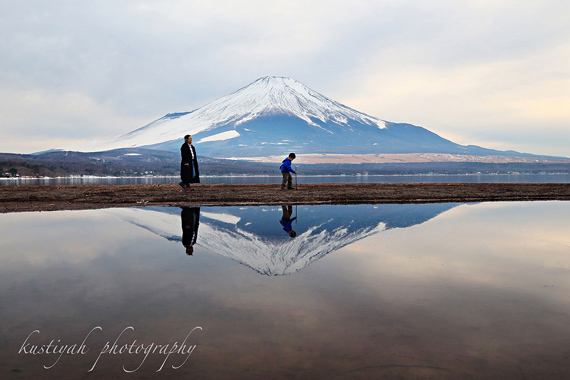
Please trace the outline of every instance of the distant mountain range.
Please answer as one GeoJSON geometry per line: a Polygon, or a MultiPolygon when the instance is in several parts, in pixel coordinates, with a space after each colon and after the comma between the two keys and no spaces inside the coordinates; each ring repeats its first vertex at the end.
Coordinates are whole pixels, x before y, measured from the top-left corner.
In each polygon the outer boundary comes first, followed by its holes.
{"type": "Polygon", "coordinates": [[[211,175],[245,174],[264,175],[277,175],[277,166],[289,152],[298,153],[297,165],[302,165],[302,174],[422,174],[509,173],[513,172],[534,173],[566,173],[570,171],[570,159],[487,149],[476,146],[463,146],[445,139],[421,127],[403,123],[392,123],[360,112],[336,102],[290,78],[280,77],[263,77],[235,92],[190,112],[171,113],[145,126],[110,140],[50,150],[30,155],[0,153],[0,177],[15,173],[24,176],[106,175],[117,176],[146,175],[175,175],[179,174],[180,150],[184,135],[191,134],[198,153],[202,172],[211,175]]]}
{"type": "Polygon", "coordinates": [[[388,122],[347,107],[305,86],[294,79],[283,77],[264,77],[228,95],[190,112],[171,113],[143,127],[104,142],[93,142],[80,146],[66,147],[65,150],[76,150],[86,152],[106,151],[123,148],[142,148],[178,152],[185,134],[191,134],[200,155],[219,158],[260,157],[274,155],[282,155],[292,152],[303,154],[315,153],[344,154],[419,153],[442,153],[468,155],[522,155],[512,151],[499,151],[471,145],[463,146],[443,138],[424,128],[409,124],[388,122]]]}
{"type": "MultiPolygon", "coordinates": [[[[362,239],[393,228],[405,228],[423,223],[459,205],[447,204],[372,205],[342,206],[298,206],[298,215],[292,226],[297,233],[296,238],[290,238],[279,222],[283,214],[281,207],[231,207],[201,208],[196,245],[236,261],[263,275],[276,276],[291,274],[304,268],[331,253],[362,239]]],[[[124,221],[145,229],[168,240],[182,242],[181,210],[177,208],[125,208],[105,210],[105,213],[113,215],[124,221]]],[[[180,254],[185,254],[185,248],[180,243],[180,254]]],[[[194,254],[202,254],[199,250],[194,254]]]]}

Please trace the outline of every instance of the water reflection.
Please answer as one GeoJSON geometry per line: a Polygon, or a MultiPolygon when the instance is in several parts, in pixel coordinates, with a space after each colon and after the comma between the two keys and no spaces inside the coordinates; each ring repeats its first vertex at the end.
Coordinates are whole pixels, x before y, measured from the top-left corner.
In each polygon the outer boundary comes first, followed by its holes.
{"type": "Polygon", "coordinates": [[[193,255],[194,245],[196,242],[198,234],[200,211],[200,207],[184,207],[181,212],[182,226],[182,243],[186,250],[187,255],[193,255]]]}
{"type": "Polygon", "coordinates": [[[282,205],[282,213],[283,211],[282,217],[280,221],[280,223],[282,226],[284,231],[287,232],[290,237],[293,238],[296,236],[296,232],[293,229],[292,224],[297,218],[296,216],[292,218],[293,212],[293,206],[291,205],[282,205]]]}
{"type": "Polygon", "coordinates": [[[283,216],[283,207],[245,208],[202,208],[190,218],[194,224],[188,231],[196,253],[190,260],[183,252],[182,209],[129,209],[5,214],[0,217],[0,378],[29,379],[189,378],[208,379],[416,379],[570,379],[570,254],[570,202],[523,202],[458,205],[306,206],[292,207],[296,237],[290,238],[279,222],[283,216]],[[123,368],[135,369],[143,358],[134,354],[103,354],[93,372],[89,372],[106,342],[112,343],[129,326],[117,343],[164,344],[180,341],[197,326],[188,341],[197,348],[180,369],[171,368],[182,363],[181,356],[172,355],[159,373],[165,355],[151,354],[136,373],[125,373],[123,368]],[[79,343],[96,327],[87,340],[88,353],[76,355],[65,354],[51,370],[45,368],[57,360],[54,356],[18,353],[30,332],[32,344],[79,343]],[[260,275],[249,268],[265,274],[295,273],[288,276],[260,275]]]}
{"type": "MultiPolygon", "coordinates": [[[[262,274],[273,276],[290,274],[300,270],[329,254],[355,242],[377,233],[395,228],[405,228],[419,224],[459,205],[457,204],[433,204],[405,205],[310,206],[295,207],[298,213],[293,217],[293,205],[271,207],[228,207],[202,208],[207,211],[196,211],[201,218],[200,231],[200,238],[196,240],[196,232],[192,235],[196,245],[218,254],[232,259],[262,274]]],[[[185,241],[187,232],[185,228],[181,237],[178,225],[177,209],[167,208],[143,208],[141,209],[116,209],[106,211],[127,222],[152,232],[169,240],[185,241]]],[[[187,223],[183,214],[182,219],[183,226],[187,223]]]]}

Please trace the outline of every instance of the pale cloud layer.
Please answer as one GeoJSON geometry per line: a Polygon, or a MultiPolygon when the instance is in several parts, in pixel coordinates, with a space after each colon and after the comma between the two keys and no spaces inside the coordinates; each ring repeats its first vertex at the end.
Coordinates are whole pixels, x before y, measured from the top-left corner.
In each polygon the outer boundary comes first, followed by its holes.
{"type": "Polygon", "coordinates": [[[570,156],[570,4],[566,1],[437,1],[361,1],[217,1],[128,1],[0,0],[0,152],[33,152],[92,139],[104,139],[136,129],[170,112],[190,111],[266,75],[289,76],[346,105],[384,120],[417,124],[459,143],[545,154],[570,156]]]}

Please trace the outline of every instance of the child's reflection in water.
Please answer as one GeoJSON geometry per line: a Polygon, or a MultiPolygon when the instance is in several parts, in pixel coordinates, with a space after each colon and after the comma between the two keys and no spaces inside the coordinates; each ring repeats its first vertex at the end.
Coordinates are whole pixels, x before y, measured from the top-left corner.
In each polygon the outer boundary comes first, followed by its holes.
{"type": "Polygon", "coordinates": [[[291,218],[291,217],[293,213],[293,209],[292,205],[282,205],[282,209],[283,213],[282,218],[279,223],[283,226],[283,230],[287,232],[292,239],[296,236],[296,232],[292,229],[292,222],[297,219],[297,217],[291,218]]]}

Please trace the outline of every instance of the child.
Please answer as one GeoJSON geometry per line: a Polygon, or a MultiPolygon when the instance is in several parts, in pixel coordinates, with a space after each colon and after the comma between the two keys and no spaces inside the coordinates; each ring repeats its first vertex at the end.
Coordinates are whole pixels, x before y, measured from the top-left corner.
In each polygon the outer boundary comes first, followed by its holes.
{"type": "Polygon", "coordinates": [[[280,166],[280,170],[282,173],[283,178],[281,186],[281,190],[289,189],[293,189],[292,184],[292,178],[291,173],[297,173],[291,168],[292,159],[293,161],[296,157],[295,153],[290,153],[287,158],[282,161],[282,165],[280,166]]]}

